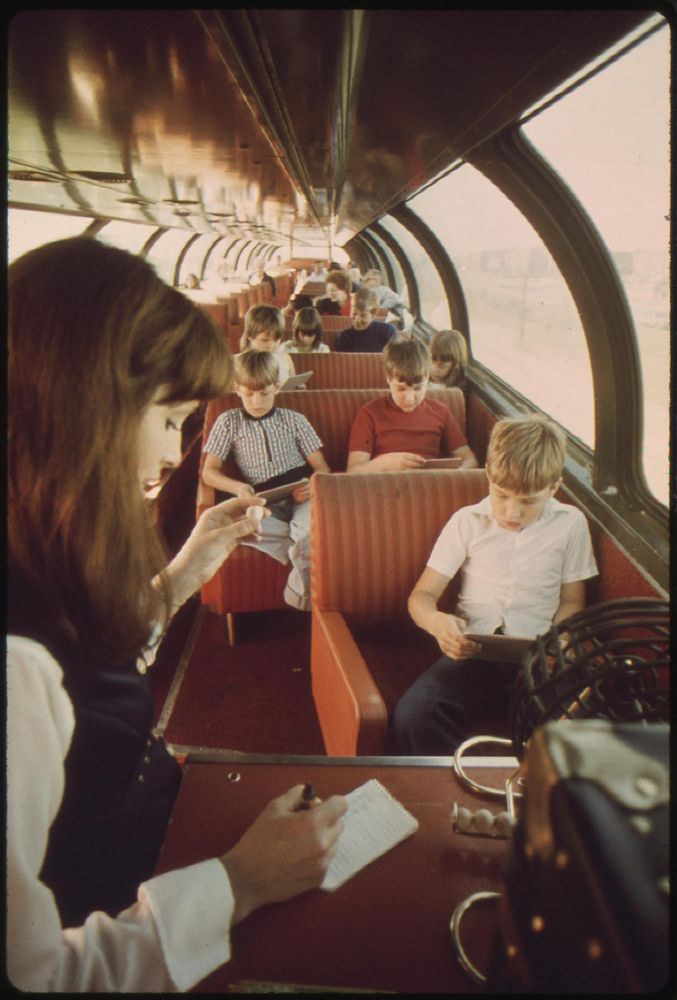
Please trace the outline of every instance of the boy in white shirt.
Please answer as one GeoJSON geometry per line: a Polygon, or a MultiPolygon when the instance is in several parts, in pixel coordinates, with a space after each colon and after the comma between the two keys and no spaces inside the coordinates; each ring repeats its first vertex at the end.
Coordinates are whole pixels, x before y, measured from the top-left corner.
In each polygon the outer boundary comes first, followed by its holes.
{"type": "Polygon", "coordinates": [[[515,665],[479,659],[480,646],[463,633],[489,635],[496,632],[527,638],[535,637],[585,607],[585,580],[597,574],[587,523],[581,510],[553,499],[562,481],[566,444],[562,430],[544,417],[533,416],[496,422],[490,437],[486,465],[490,495],[477,504],[460,509],[448,521],[437,540],[427,565],[409,597],[409,612],[416,623],[435,638],[444,656],[430,667],[399,700],[392,720],[397,753],[407,755],[451,754],[470,735],[474,724],[488,709],[507,706],[509,688],[517,669],[515,665]],[[455,615],[438,611],[438,604],[448,584],[460,569],[463,575],[455,615]]]}
{"type": "Polygon", "coordinates": [[[280,309],[266,304],[258,304],[249,308],[245,316],[243,333],[240,339],[240,349],[242,354],[250,351],[269,352],[274,355],[278,363],[280,384],[282,385],[295,374],[294,365],[284,345],[285,325],[284,317],[280,309]]]}

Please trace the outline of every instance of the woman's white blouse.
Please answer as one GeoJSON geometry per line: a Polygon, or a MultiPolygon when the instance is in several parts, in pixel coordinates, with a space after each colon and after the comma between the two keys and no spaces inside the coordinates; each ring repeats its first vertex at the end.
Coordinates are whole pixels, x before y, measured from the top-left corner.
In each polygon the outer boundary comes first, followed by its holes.
{"type": "Polygon", "coordinates": [[[216,858],[150,879],[139,887],[137,902],[114,919],[100,911],[90,915],[82,927],[63,929],[53,893],[39,878],[45,854],[49,829],[59,808],[64,788],[64,761],[74,729],[73,707],[62,685],[62,669],[44,646],[24,637],[9,636],[7,647],[8,681],[7,832],[7,956],[9,979],[19,990],[39,992],[127,992],[188,990],[230,957],[229,931],[235,902],[225,870],[216,858]]]}

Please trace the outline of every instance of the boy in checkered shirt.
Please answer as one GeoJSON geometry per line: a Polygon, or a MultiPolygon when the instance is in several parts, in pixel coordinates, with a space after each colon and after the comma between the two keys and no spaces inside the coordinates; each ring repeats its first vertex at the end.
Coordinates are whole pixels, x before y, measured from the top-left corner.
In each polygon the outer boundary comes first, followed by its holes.
{"type": "MultiPolygon", "coordinates": [[[[322,442],[305,416],[292,410],[276,407],[275,400],[280,388],[279,367],[274,354],[250,350],[235,358],[235,390],[242,402],[242,408],[224,411],[215,421],[204,448],[206,455],[202,476],[204,482],[219,491],[244,497],[296,481],[318,472],[331,472],[321,451],[322,442]],[[237,479],[223,474],[223,464],[232,453],[243,478],[237,479]]],[[[282,563],[291,562],[292,567],[284,594],[285,602],[300,610],[310,610],[310,485],[306,484],[296,488],[290,497],[270,503],[271,516],[262,521],[260,539],[246,543],[265,552],[282,563]]]]}

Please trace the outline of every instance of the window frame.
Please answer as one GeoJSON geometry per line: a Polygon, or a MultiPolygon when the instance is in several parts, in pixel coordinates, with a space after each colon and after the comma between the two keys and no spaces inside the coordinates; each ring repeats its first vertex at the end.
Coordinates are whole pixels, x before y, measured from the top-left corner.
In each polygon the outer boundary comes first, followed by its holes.
{"type": "Polygon", "coordinates": [[[393,274],[391,266],[384,253],[383,248],[379,245],[377,233],[375,237],[365,230],[360,234],[360,238],[369,251],[369,269],[373,268],[382,271],[386,276],[388,281],[393,278],[393,274]]]}
{"type": "Polygon", "coordinates": [[[362,274],[372,267],[381,266],[381,251],[377,256],[374,242],[368,238],[368,232],[365,230],[350,239],[346,244],[344,248],[350,255],[351,259],[360,260],[360,266],[362,274]]]}
{"type": "MultiPolygon", "coordinates": [[[[394,236],[379,223],[374,223],[370,228],[376,237],[381,240],[396,258],[404,276],[408,294],[409,308],[412,313],[420,323],[420,294],[415,272],[405,252],[394,236]]],[[[394,212],[390,212],[391,216],[395,217],[394,212]]]]}
{"type": "Polygon", "coordinates": [[[161,227],[149,236],[137,254],[145,260],[150,250],[157,241],[167,232],[168,232],[170,227],[161,227]]]}
{"type": "MultiPolygon", "coordinates": [[[[570,435],[571,477],[566,484],[585,511],[601,523],[666,590],[669,576],[668,511],[648,490],[640,458],[642,435],[642,383],[633,321],[627,299],[610,253],[590,217],[555,169],[543,157],[517,125],[512,125],[471,152],[466,159],[508,197],[530,223],[551,254],[571,292],[579,314],[591,358],[595,420],[595,452],[570,435]]],[[[508,393],[507,399],[521,400],[518,393],[508,393]]],[[[503,388],[498,394],[506,399],[503,388]]]]}
{"type": "MultiPolygon", "coordinates": [[[[244,253],[253,245],[255,245],[255,241],[245,238],[240,238],[241,245],[234,255],[233,268],[236,275],[242,275],[246,269],[241,263],[244,253]],[[242,265],[242,272],[240,269],[242,265]]],[[[249,256],[251,256],[251,249],[249,252],[249,256]]]]}
{"type": "MultiPolygon", "coordinates": [[[[423,247],[438,272],[446,296],[452,327],[462,333],[468,343],[470,357],[472,357],[471,348],[469,319],[465,296],[457,269],[441,241],[420,216],[406,204],[392,211],[393,217],[402,224],[423,247]]],[[[432,328],[419,316],[420,322],[434,332],[432,328]]]]}
{"type": "MultiPolygon", "coordinates": [[[[195,233],[188,241],[178,257],[174,271],[173,285],[178,286],[184,261],[191,247],[204,236],[210,235],[207,233],[195,233]]],[[[216,245],[224,237],[218,236],[214,236],[212,243],[205,251],[200,264],[200,273],[197,275],[200,281],[204,280],[205,265],[212,251],[216,245]]]]}

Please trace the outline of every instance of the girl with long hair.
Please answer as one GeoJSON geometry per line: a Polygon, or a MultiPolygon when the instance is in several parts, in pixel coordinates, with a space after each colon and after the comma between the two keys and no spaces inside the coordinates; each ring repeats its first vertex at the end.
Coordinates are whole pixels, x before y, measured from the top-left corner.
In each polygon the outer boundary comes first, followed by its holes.
{"type": "Polygon", "coordinates": [[[430,379],[431,383],[448,387],[457,387],[466,390],[466,369],[468,362],[468,352],[466,340],[460,332],[453,330],[440,331],[433,336],[429,346],[432,362],[430,379]]]}

